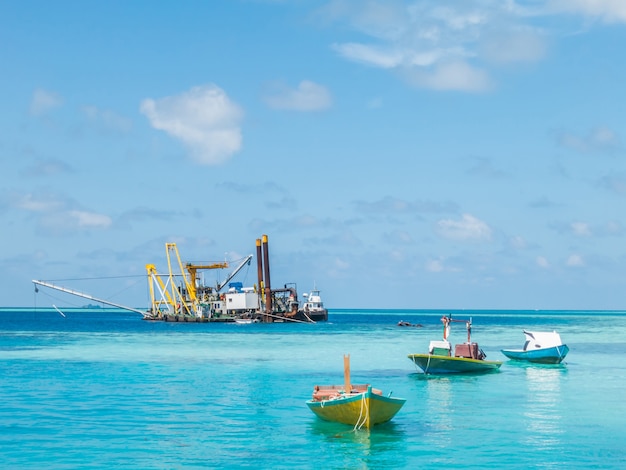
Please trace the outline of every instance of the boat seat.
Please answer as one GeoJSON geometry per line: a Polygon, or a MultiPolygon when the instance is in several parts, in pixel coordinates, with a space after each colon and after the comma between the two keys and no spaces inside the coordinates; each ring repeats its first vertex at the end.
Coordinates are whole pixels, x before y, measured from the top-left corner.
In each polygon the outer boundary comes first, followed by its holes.
{"type": "MultiPolygon", "coordinates": [[[[321,386],[315,386],[312,398],[315,401],[325,401],[339,396],[344,394],[344,385],[323,385],[321,386]]],[[[359,384],[357,385],[352,385],[351,393],[362,393],[367,391],[369,384],[359,384]]],[[[372,393],[379,395],[382,395],[382,390],[378,389],[372,388],[372,393]]]]}

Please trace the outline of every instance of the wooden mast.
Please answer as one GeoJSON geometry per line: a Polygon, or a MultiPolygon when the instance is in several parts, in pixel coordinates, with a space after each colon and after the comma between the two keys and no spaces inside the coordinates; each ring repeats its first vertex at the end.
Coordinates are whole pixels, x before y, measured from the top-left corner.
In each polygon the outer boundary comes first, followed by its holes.
{"type": "Polygon", "coordinates": [[[344,390],[347,394],[351,392],[350,373],[350,355],[345,355],[344,353],[344,390]]]}

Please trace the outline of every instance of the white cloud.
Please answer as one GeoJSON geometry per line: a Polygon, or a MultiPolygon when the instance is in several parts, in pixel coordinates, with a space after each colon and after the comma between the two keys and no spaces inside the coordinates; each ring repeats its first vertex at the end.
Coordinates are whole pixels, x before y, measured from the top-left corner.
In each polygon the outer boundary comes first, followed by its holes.
{"type": "Polygon", "coordinates": [[[404,55],[399,51],[395,51],[389,48],[384,48],[376,46],[354,43],[346,43],[344,44],[336,44],[332,46],[339,54],[348,59],[377,67],[388,69],[394,68],[402,64],[405,60],[404,55]]]}
{"type": "Polygon", "coordinates": [[[112,219],[108,216],[91,212],[84,211],[78,210],[72,210],[68,212],[69,217],[73,220],[78,227],[83,227],[90,228],[88,227],[101,228],[108,228],[112,223],[112,219]]]}
{"type": "Polygon", "coordinates": [[[238,105],[232,102],[223,90],[215,85],[208,85],[195,87],[190,90],[179,95],[166,97],[156,100],[148,98],[142,101],[140,108],[141,112],[148,117],[152,126],[167,133],[171,136],[180,140],[191,152],[191,156],[197,163],[205,165],[221,164],[242,148],[242,138],[240,123],[243,117],[243,112],[238,105]]]}
{"type": "Polygon", "coordinates": [[[550,30],[545,18],[566,14],[573,15],[582,21],[592,18],[608,22],[626,22],[626,1],[622,0],[474,0],[455,1],[447,0],[409,0],[405,1],[373,0],[332,0],[318,11],[317,17],[332,22],[342,22],[358,33],[359,40],[348,40],[331,46],[342,58],[384,69],[402,72],[402,76],[414,78],[407,80],[414,86],[439,90],[456,90],[468,92],[481,92],[492,87],[491,68],[503,64],[530,63],[540,61],[547,55],[549,40],[564,33],[560,30],[550,30]]]}
{"type": "Polygon", "coordinates": [[[540,267],[546,269],[550,267],[550,265],[548,261],[545,257],[541,256],[538,256],[536,259],[536,264],[540,267]]]}
{"type": "Polygon", "coordinates": [[[31,212],[47,212],[60,210],[64,206],[64,202],[60,201],[53,197],[44,196],[42,197],[38,197],[30,193],[20,195],[16,195],[13,205],[14,207],[31,212]]]}
{"type": "Polygon", "coordinates": [[[457,240],[490,240],[492,232],[489,226],[484,222],[469,214],[464,214],[460,220],[454,220],[448,219],[440,220],[437,224],[436,230],[439,235],[445,238],[457,240]]]}
{"type": "Polygon", "coordinates": [[[581,222],[573,222],[570,226],[575,235],[582,236],[591,236],[592,232],[590,227],[587,223],[581,222]]]}
{"type": "Polygon", "coordinates": [[[608,23],[621,22],[626,22],[626,2],[623,0],[553,0],[548,3],[554,10],[576,14],[581,14],[587,16],[599,18],[608,23]]]}
{"type": "Polygon", "coordinates": [[[83,111],[84,115],[91,121],[105,128],[114,130],[120,132],[129,132],[132,128],[132,121],[109,110],[104,110],[100,109],[95,106],[84,106],[83,111]]]}
{"type": "Polygon", "coordinates": [[[349,269],[351,264],[347,261],[338,257],[333,260],[332,267],[335,270],[344,271],[349,269]]]}
{"type": "Polygon", "coordinates": [[[426,270],[430,272],[440,272],[444,271],[444,266],[442,261],[440,260],[429,260],[426,264],[426,270]]]}
{"type": "Polygon", "coordinates": [[[40,116],[45,114],[55,108],[60,107],[63,103],[63,99],[58,93],[40,89],[36,89],[33,94],[30,105],[30,114],[36,116],[40,116]]]}
{"type": "Polygon", "coordinates": [[[605,228],[605,232],[609,235],[618,235],[622,234],[623,230],[622,224],[618,221],[609,221],[608,223],[607,221],[605,228]]]}
{"type": "Polygon", "coordinates": [[[462,61],[453,61],[455,62],[442,63],[437,65],[432,69],[425,70],[413,69],[405,69],[404,74],[407,78],[409,82],[415,85],[437,90],[452,90],[474,92],[479,92],[488,90],[492,86],[491,81],[487,72],[462,61]]]}
{"type": "Polygon", "coordinates": [[[521,236],[515,236],[511,237],[510,242],[511,246],[516,249],[523,249],[527,248],[527,241],[521,236]]]}
{"type": "Polygon", "coordinates": [[[571,254],[566,261],[566,265],[569,267],[580,267],[585,265],[583,258],[580,255],[576,254],[571,254]]]}
{"type": "Polygon", "coordinates": [[[444,272],[460,272],[461,270],[460,268],[452,266],[443,259],[439,258],[440,259],[432,259],[427,261],[425,265],[426,271],[435,273],[444,272]]]}
{"type": "Polygon", "coordinates": [[[76,208],[77,204],[73,203],[72,201],[54,194],[43,193],[39,194],[26,193],[24,194],[11,194],[11,206],[19,210],[35,213],[40,227],[52,234],[59,233],[66,233],[72,230],[85,229],[107,229],[112,225],[113,221],[109,216],[80,208],[76,208]]]}
{"type": "Polygon", "coordinates": [[[275,109],[281,109],[301,111],[314,111],[323,110],[331,107],[332,101],[330,92],[323,86],[307,80],[302,80],[297,87],[293,89],[281,84],[272,84],[272,90],[266,93],[264,99],[269,106],[275,109]]]}
{"type": "Polygon", "coordinates": [[[535,62],[541,59],[546,55],[547,49],[546,40],[543,33],[531,28],[522,28],[515,30],[494,32],[486,35],[481,41],[480,53],[489,61],[503,64],[508,63],[531,62],[535,62]]]}
{"type": "Polygon", "coordinates": [[[331,21],[342,21],[358,32],[363,40],[340,43],[331,46],[339,55],[349,60],[389,70],[397,71],[414,86],[439,90],[457,90],[469,92],[481,92],[493,86],[487,64],[530,62],[541,60],[546,54],[546,35],[541,28],[533,25],[532,21],[539,10],[538,6],[521,5],[513,0],[469,0],[461,2],[418,0],[403,2],[334,0],[322,9],[320,15],[331,21]]]}
{"type": "Polygon", "coordinates": [[[586,135],[579,135],[568,132],[560,132],[557,136],[558,143],[564,147],[583,153],[600,152],[608,152],[619,149],[621,145],[619,136],[613,130],[606,127],[597,127],[588,132],[586,135]]]}

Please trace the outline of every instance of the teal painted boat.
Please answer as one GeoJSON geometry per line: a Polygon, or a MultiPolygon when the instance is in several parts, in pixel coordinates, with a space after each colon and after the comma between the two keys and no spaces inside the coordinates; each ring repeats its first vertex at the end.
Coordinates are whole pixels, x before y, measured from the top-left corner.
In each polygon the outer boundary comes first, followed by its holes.
{"type": "Polygon", "coordinates": [[[561,341],[560,335],[556,331],[548,332],[536,332],[524,330],[526,340],[522,349],[504,349],[500,351],[507,357],[514,360],[546,364],[560,364],[565,358],[569,351],[569,347],[561,341]]]}
{"type": "Polygon", "coordinates": [[[471,341],[471,320],[461,320],[453,319],[450,315],[442,317],[443,329],[443,340],[430,341],[428,354],[409,354],[408,358],[426,374],[448,374],[481,373],[496,371],[502,366],[502,361],[486,361],[486,354],[479,348],[477,343],[471,341]],[[448,340],[451,322],[466,322],[467,334],[467,342],[455,345],[454,355],[452,355],[451,345],[448,340]]]}

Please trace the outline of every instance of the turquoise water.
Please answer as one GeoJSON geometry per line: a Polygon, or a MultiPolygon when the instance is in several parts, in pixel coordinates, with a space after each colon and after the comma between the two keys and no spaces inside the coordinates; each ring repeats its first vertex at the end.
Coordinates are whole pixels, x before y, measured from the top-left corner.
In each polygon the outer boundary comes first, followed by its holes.
{"type": "MultiPolygon", "coordinates": [[[[406,354],[426,352],[430,340],[441,337],[441,311],[331,311],[328,324],[184,324],[144,322],[136,314],[107,309],[63,310],[65,317],[53,310],[1,309],[0,316],[0,461],[4,468],[205,468],[228,467],[281,468],[624,468],[626,460],[626,312],[465,311],[452,313],[459,318],[473,317],[472,337],[492,360],[505,361],[498,373],[474,376],[438,377],[421,375],[406,354]],[[305,405],[315,384],[343,382],[343,354],[351,354],[352,383],[365,382],[408,401],[393,420],[369,432],[319,420],[305,405]],[[523,345],[522,329],[557,330],[571,349],[564,366],[526,365],[507,361],[499,350],[523,345]],[[423,328],[397,327],[398,320],[422,324],[423,328]]],[[[463,324],[452,326],[452,343],[466,340],[463,324]]]]}

